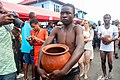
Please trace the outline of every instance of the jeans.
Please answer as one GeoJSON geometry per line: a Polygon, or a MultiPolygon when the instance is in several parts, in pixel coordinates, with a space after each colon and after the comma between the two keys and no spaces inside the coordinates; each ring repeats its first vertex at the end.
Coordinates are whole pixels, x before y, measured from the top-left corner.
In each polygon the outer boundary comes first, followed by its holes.
{"type": "Polygon", "coordinates": [[[16,77],[16,72],[13,73],[12,73],[5,75],[0,75],[0,80],[17,80],[16,77]]]}

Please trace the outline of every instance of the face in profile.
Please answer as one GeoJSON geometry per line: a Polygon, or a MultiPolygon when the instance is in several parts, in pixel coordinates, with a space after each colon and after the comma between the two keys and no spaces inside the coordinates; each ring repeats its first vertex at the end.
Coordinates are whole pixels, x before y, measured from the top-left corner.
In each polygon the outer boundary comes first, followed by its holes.
{"type": "Polygon", "coordinates": [[[62,23],[65,25],[70,25],[68,24],[72,23],[74,17],[73,8],[68,6],[63,6],[61,10],[61,11],[60,15],[61,14],[60,18],[62,23]]]}

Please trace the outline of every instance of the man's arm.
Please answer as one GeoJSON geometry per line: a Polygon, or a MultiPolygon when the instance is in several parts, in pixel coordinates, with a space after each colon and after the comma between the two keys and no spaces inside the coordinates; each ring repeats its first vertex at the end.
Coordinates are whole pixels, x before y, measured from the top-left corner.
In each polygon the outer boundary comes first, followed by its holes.
{"type": "Polygon", "coordinates": [[[77,26],[76,29],[76,47],[72,55],[71,56],[70,60],[68,62],[61,71],[63,71],[65,74],[66,75],[69,70],[76,64],[82,55],[84,51],[84,42],[83,31],[81,27],[79,26],[77,26]]]}

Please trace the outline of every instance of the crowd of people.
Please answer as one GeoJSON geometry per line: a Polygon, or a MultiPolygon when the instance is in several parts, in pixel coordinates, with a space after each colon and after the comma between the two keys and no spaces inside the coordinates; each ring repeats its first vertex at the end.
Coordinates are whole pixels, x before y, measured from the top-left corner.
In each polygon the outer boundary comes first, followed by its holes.
{"type": "Polygon", "coordinates": [[[103,16],[104,24],[101,24],[99,20],[98,26],[96,23],[92,24],[88,20],[84,20],[81,22],[74,21],[75,7],[71,4],[66,4],[62,6],[60,14],[60,20],[57,24],[53,24],[53,22],[49,22],[47,26],[44,29],[40,24],[35,13],[30,11],[29,16],[29,20],[24,22],[20,20],[17,18],[16,23],[12,13],[3,14],[3,11],[4,12],[2,3],[0,3],[0,80],[16,80],[17,78],[24,77],[24,80],[28,80],[28,70],[30,63],[32,66],[32,80],[40,80],[40,76],[42,80],[53,80],[57,79],[62,80],[80,80],[80,77],[84,77],[85,80],[88,79],[88,73],[90,66],[90,61],[92,61],[94,57],[94,49],[100,49],[101,65],[102,70],[103,74],[100,79],[104,79],[104,80],[112,78],[111,74],[113,66],[112,65],[112,60],[113,52],[117,60],[119,58],[118,51],[120,43],[120,32],[118,27],[119,27],[118,23],[111,24],[110,21],[111,21],[111,17],[108,13],[103,16]],[[56,70],[50,73],[48,73],[42,68],[40,60],[41,60],[42,54],[43,54],[41,49],[45,46],[51,44],[59,44],[57,43],[66,45],[69,47],[69,51],[71,55],[71,57],[69,60],[61,70],[56,70]],[[106,68],[106,57],[108,57],[108,62],[109,70],[107,75],[106,68]],[[23,70],[24,74],[20,74],[23,70]],[[81,73],[80,71],[81,68],[81,73]]]}

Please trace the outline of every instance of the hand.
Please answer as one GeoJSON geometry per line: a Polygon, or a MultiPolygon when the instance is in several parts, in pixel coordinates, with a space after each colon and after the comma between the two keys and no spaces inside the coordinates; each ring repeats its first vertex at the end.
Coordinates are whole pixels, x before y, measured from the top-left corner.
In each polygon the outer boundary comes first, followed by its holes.
{"type": "Polygon", "coordinates": [[[48,73],[44,71],[46,70],[39,68],[37,68],[39,74],[42,78],[47,79],[49,80],[48,73]]]}
{"type": "Polygon", "coordinates": [[[6,25],[12,23],[13,23],[14,18],[10,16],[13,16],[10,14],[0,14],[0,25],[6,25]]]}
{"type": "Polygon", "coordinates": [[[54,79],[55,78],[59,78],[57,79],[64,77],[62,76],[66,76],[65,75],[64,71],[60,70],[57,70],[53,71],[51,74],[50,72],[48,76],[50,77],[48,78],[54,79]]]}
{"type": "Polygon", "coordinates": [[[88,41],[88,39],[84,39],[84,40],[85,45],[88,41]]]}
{"type": "Polygon", "coordinates": [[[33,35],[31,36],[32,40],[36,40],[36,37],[33,35]]]}
{"type": "Polygon", "coordinates": [[[27,41],[31,41],[31,36],[27,37],[29,38],[26,38],[27,41]]]}

